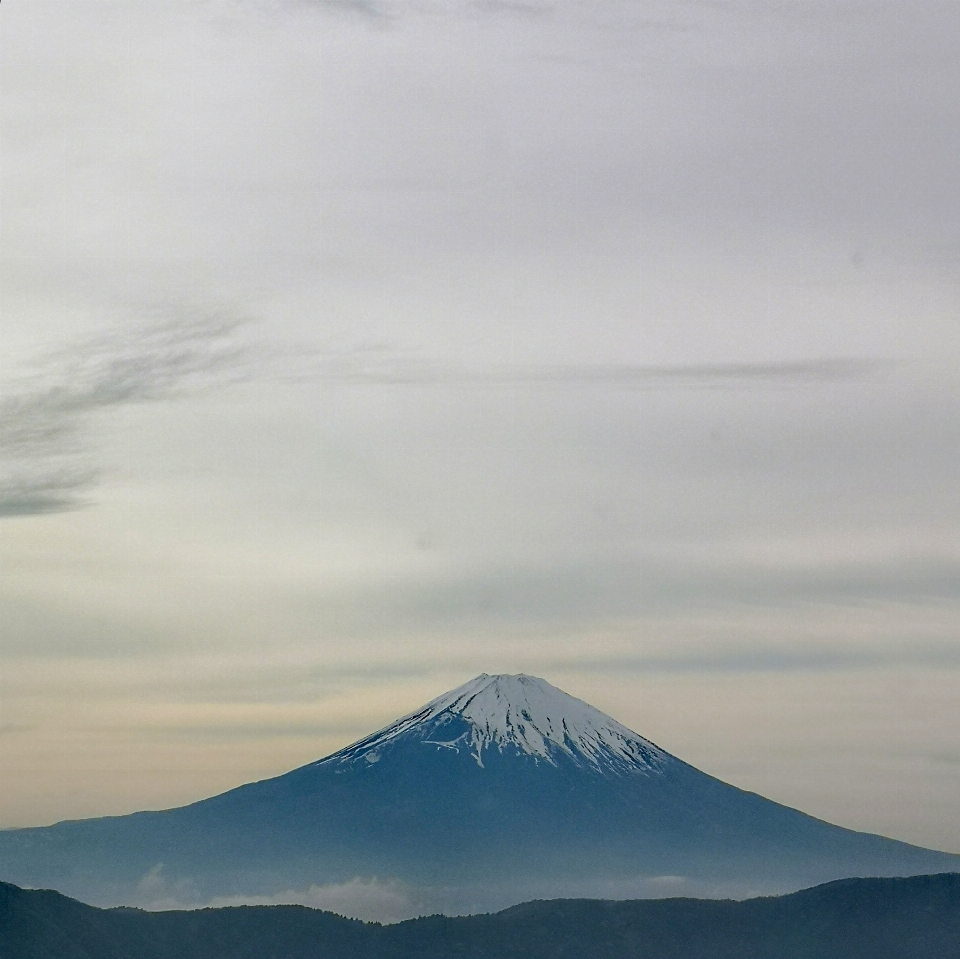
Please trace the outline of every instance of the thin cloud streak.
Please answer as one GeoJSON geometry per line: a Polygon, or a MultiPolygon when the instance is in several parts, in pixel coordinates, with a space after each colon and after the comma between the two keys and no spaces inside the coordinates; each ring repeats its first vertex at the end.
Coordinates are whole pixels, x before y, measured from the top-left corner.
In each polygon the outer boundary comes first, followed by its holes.
{"type": "Polygon", "coordinates": [[[785,556],[777,567],[752,564],[705,564],[692,557],[685,562],[651,556],[537,567],[531,564],[421,579],[415,577],[368,582],[356,588],[321,588],[292,597],[291,606],[310,613],[331,633],[359,636],[443,632],[465,626],[494,632],[512,626],[536,624],[546,631],[561,631],[575,623],[585,629],[590,623],[638,620],[653,616],[676,617],[697,610],[718,612],[742,609],[791,610],[819,607],[873,609],[892,604],[921,609],[960,604],[960,562],[952,557],[849,563],[829,569],[806,569],[792,565],[785,556]]]}
{"type": "Polygon", "coordinates": [[[735,648],[708,653],[680,653],[676,655],[642,655],[622,657],[601,657],[553,664],[553,668],[560,672],[611,674],[633,673],[637,676],[668,673],[735,674],[809,672],[857,672],[865,670],[899,668],[921,668],[960,670],[960,646],[943,643],[911,643],[906,645],[859,647],[853,644],[814,645],[809,648],[775,648],[760,646],[742,649],[735,648]]]}
{"type": "Polygon", "coordinates": [[[661,366],[629,364],[533,365],[470,366],[401,356],[389,350],[373,347],[325,357],[321,365],[321,375],[325,380],[367,384],[455,385],[476,386],[515,385],[629,387],[640,389],[733,389],[798,387],[879,377],[892,371],[896,365],[894,360],[844,358],[762,363],[722,363],[661,366]]]}

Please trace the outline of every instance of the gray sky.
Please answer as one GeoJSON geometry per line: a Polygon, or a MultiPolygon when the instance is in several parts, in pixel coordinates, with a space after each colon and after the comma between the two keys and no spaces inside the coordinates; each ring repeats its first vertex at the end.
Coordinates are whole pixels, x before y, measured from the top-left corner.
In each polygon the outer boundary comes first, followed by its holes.
{"type": "Polygon", "coordinates": [[[2,10],[0,465],[0,825],[23,825],[181,803],[318,758],[479,672],[532,672],[586,699],[705,771],[837,823],[960,852],[960,380],[960,180],[960,6],[926,0],[598,0],[592,3],[425,0],[176,0],[167,4],[11,0],[2,10]]]}

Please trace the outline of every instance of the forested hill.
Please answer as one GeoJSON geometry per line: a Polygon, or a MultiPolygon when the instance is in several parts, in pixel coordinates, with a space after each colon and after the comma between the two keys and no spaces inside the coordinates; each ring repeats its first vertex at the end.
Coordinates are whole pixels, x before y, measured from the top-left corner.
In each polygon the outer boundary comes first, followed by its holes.
{"type": "Polygon", "coordinates": [[[25,890],[0,882],[0,958],[7,959],[353,959],[705,959],[960,959],[960,873],[897,879],[859,879],[838,881],[786,896],[748,900],[742,902],[682,899],[631,901],[559,900],[526,903],[492,915],[453,918],[427,917],[388,926],[369,924],[298,906],[244,907],[153,913],[130,909],[99,910],[50,891],[25,890]]]}

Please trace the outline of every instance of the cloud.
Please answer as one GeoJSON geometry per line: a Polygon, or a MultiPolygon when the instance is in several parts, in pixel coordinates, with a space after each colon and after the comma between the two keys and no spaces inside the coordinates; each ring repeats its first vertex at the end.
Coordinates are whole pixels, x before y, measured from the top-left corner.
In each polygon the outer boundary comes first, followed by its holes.
{"type": "MultiPolygon", "coordinates": [[[[305,0],[301,0],[300,5],[314,7],[325,12],[341,16],[357,16],[374,21],[379,21],[389,17],[384,5],[373,0],[305,0]]],[[[391,15],[395,12],[391,9],[391,15]]]]}
{"type": "Polygon", "coordinates": [[[960,647],[953,643],[908,642],[899,644],[883,643],[867,646],[833,641],[789,648],[764,646],[738,647],[734,646],[709,652],[679,652],[674,655],[640,655],[624,657],[601,657],[564,664],[565,669],[586,673],[606,673],[648,675],[663,673],[758,673],[850,671],[891,668],[909,668],[960,669],[960,647]]]}
{"type": "Polygon", "coordinates": [[[442,891],[417,888],[397,879],[380,879],[376,877],[357,877],[341,883],[312,884],[302,888],[291,888],[266,895],[256,894],[206,897],[197,883],[190,877],[169,875],[163,863],[158,862],[141,877],[135,888],[135,905],[152,911],[245,906],[300,905],[366,921],[392,923],[437,910],[436,905],[443,901],[442,891]]]}
{"type": "Polygon", "coordinates": [[[194,885],[191,880],[184,878],[170,880],[164,872],[164,863],[158,862],[139,880],[135,888],[135,902],[142,904],[144,908],[159,910],[183,908],[185,904],[196,901],[196,893],[194,885]]]}
{"type": "Polygon", "coordinates": [[[441,632],[464,627],[495,631],[535,624],[562,633],[567,627],[584,628],[590,623],[678,617],[697,611],[734,612],[748,609],[789,611],[820,607],[858,609],[947,607],[960,603],[960,562],[951,555],[919,559],[910,556],[882,562],[863,561],[806,568],[785,551],[774,565],[730,560],[707,564],[694,556],[678,559],[656,555],[596,558],[550,565],[529,560],[513,566],[452,570],[443,575],[373,578],[354,588],[313,586],[297,594],[293,602],[315,614],[325,629],[350,635],[375,635],[441,632]]]}
{"type": "Polygon", "coordinates": [[[32,477],[28,470],[21,467],[22,472],[12,472],[4,475],[0,483],[0,517],[45,515],[79,507],[84,503],[81,494],[95,482],[98,473],[89,469],[64,467],[50,471],[42,468],[50,464],[41,464],[32,477]]]}
{"type": "Polygon", "coordinates": [[[12,392],[0,398],[0,450],[4,451],[0,474],[0,516],[33,516],[73,509],[83,505],[82,494],[96,482],[100,472],[91,464],[92,428],[96,416],[120,407],[170,400],[248,379],[255,373],[257,353],[238,335],[247,324],[242,319],[214,314],[183,317],[165,315],[121,329],[116,329],[44,356],[39,369],[21,378],[12,392]]]}
{"type": "MultiPolygon", "coordinates": [[[[534,884],[527,883],[514,887],[501,885],[414,886],[400,880],[357,877],[346,882],[310,886],[302,889],[290,889],[269,896],[249,895],[218,897],[204,903],[204,907],[215,908],[249,905],[300,905],[370,922],[390,924],[425,915],[467,915],[497,911],[531,899],[582,898],[624,899],[673,897],[679,895],[693,895],[744,898],[757,890],[740,884],[699,881],[680,876],[645,876],[601,882],[582,882],[556,881],[548,876],[534,884]]],[[[178,908],[178,899],[167,896],[146,907],[152,909],[178,908]]],[[[197,908],[195,899],[188,907],[197,908]]],[[[157,878],[150,872],[151,882],[157,878]]]]}
{"type": "Polygon", "coordinates": [[[336,884],[313,885],[301,890],[288,890],[269,896],[248,896],[218,897],[207,903],[211,907],[250,905],[274,905],[295,904],[336,913],[349,918],[390,923],[413,917],[421,913],[423,909],[422,892],[397,879],[355,878],[347,882],[336,884]]]}
{"type": "Polygon", "coordinates": [[[634,364],[512,364],[461,364],[406,355],[390,348],[370,346],[324,356],[320,373],[326,380],[360,384],[409,385],[516,386],[606,386],[642,389],[732,389],[798,387],[879,377],[892,371],[896,364],[891,359],[833,358],[761,363],[721,363],[662,366],[634,364]]]}

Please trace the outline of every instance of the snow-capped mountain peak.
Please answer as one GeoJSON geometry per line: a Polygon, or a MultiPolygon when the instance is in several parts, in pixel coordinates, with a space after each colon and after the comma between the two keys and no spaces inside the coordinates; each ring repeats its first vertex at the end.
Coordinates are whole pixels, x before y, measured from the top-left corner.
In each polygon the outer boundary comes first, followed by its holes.
{"type": "Polygon", "coordinates": [[[428,747],[468,752],[483,767],[485,750],[494,748],[501,753],[510,749],[556,766],[561,757],[605,771],[657,771],[670,757],[664,751],[598,710],[539,678],[525,675],[482,675],[439,697],[373,735],[330,757],[327,761],[376,763],[390,746],[414,740],[428,747]]]}

